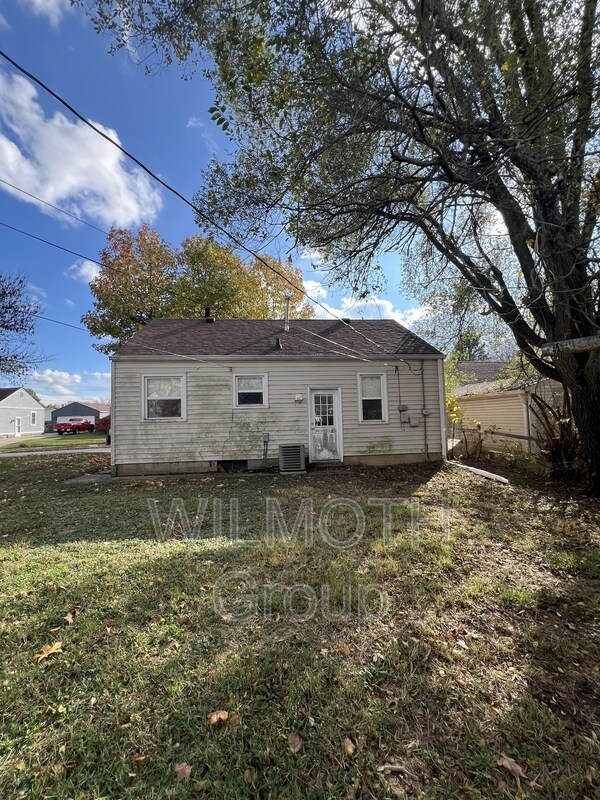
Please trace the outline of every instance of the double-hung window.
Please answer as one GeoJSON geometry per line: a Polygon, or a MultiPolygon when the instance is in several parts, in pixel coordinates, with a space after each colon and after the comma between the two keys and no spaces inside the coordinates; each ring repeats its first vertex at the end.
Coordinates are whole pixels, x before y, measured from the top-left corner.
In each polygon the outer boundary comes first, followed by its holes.
{"type": "Polygon", "coordinates": [[[265,374],[256,374],[254,375],[239,375],[235,376],[234,395],[235,406],[239,407],[250,406],[268,406],[268,400],[267,377],[265,374]]]}
{"type": "Polygon", "coordinates": [[[360,422],[387,422],[388,418],[387,399],[387,387],[385,374],[361,374],[358,376],[359,382],[359,416],[360,422]]]}
{"type": "Polygon", "coordinates": [[[35,411],[31,411],[30,422],[31,426],[35,426],[37,421],[37,412],[35,411]]]}
{"type": "Polygon", "coordinates": [[[144,377],[144,419],[184,419],[185,406],[184,389],[185,379],[181,376],[144,377]]]}

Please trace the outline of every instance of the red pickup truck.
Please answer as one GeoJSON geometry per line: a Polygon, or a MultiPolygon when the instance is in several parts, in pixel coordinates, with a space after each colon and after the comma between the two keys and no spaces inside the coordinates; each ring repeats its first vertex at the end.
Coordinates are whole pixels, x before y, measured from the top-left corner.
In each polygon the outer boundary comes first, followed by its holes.
{"type": "Polygon", "coordinates": [[[55,423],[53,429],[59,436],[65,433],[70,433],[76,435],[83,432],[94,432],[95,428],[94,424],[82,418],[70,418],[68,422],[55,423]]]}

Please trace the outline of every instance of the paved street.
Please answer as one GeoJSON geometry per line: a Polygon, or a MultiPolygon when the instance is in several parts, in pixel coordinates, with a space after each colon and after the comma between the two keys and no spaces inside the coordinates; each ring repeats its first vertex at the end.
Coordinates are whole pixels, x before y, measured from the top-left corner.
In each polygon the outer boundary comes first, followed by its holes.
{"type": "Polygon", "coordinates": [[[89,454],[90,453],[97,453],[110,454],[110,447],[106,446],[97,447],[91,446],[89,447],[65,448],[49,450],[51,449],[33,449],[26,451],[22,451],[0,452],[0,458],[21,457],[36,455],[53,455],[81,453],[89,454]]]}

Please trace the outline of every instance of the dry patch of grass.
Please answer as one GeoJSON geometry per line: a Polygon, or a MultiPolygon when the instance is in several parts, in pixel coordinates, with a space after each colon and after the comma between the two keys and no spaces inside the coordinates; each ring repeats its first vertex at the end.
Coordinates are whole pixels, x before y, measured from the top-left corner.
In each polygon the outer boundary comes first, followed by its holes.
{"type": "Polygon", "coordinates": [[[544,485],[518,476],[510,488],[450,468],[356,469],[289,478],[272,475],[213,475],[182,479],[72,485],[64,480],[105,466],[103,456],[72,455],[51,466],[42,457],[0,462],[0,639],[4,655],[0,685],[0,797],[15,798],[317,798],[593,798],[600,793],[599,555],[600,537],[598,501],[569,498],[544,485]],[[191,526],[206,511],[194,541],[185,540],[181,517],[174,518],[173,536],[157,542],[147,502],[153,501],[163,524],[174,498],[181,498],[191,526]],[[268,530],[265,514],[267,497],[277,499],[290,536],[268,530]],[[297,511],[309,497],[313,536],[290,535],[297,511]],[[365,530],[357,536],[355,510],[330,504],[339,498],[351,498],[364,513],[365,530]],[[236,497],[241,537],[232,543],[227,536],[232,499],[236,497]],[[368,501],[402,497],[384,530],[382,506],[368,501]],[[324,508],[330,508],[326,538],[317,524],[324,508]],[[58,642],[61,648],[43,658],[44,647],[58,642]]]}

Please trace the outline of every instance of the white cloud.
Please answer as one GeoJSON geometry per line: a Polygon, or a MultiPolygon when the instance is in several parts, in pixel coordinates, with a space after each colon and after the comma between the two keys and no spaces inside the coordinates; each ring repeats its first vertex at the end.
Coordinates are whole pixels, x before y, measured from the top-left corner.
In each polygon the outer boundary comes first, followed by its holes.
{"type": "Polygon", "coordinates": [[[45,405],[52,403],[61,406],[73,401],[93,403],[93,402],[110,403],[108,398],[110,382],[110,372],[95,371],[91,372],[85,371],[81,373],[49,369],[41,371],[32,371],[26,379],[27,384],[37,391],[45,405]]]}
{"type": "Polygon", "coordinates": [[[63,14],[71,8],[70,0],[21,0],[22,4],[28,6],[34,14],[47,17],[52,26],[57,26],[63,14]]]}
{"type": "MultiPolygon", "coordinates": [[[[131,167],[122,153],[80,121],[72,121],[59,112],[46,116],[34,87],[27,79],[0,71],[0,167],[3,178],[28,192],[64,209],[77,216],[87,216],[107,226],[129,227],[155,218],[161,206],[161,196],[148,177],[136,167],[131,167]]],[[[43,212],[53,215],[57,213],[1,183],[0,187],[22,201],[36,204],[43,212]]],[[[96,126],[117,143],[119,138],[116,132],[95,122],[96,126]]]]}
{"type": "Polygon", "coordinates": [[[192,116],[188,121],[186,127],[200,130],[200,139],[209,152],[214,155],[219,149],[210,127],[198,117],[192,116]]]}
{"type": "Polygon", "coordinates": [[[318,264],[323,263],[324,259],[321,253],[316,249],[308,248],[300,253],[300,260],[310,261],[311,263],[318,264]]]}
{"type": "Polygon", "coordinates": [[[100,267],[93,262],[86,259],[80,259],[72,265],[65,271],[64,275],[74,280],[86,283],[89,283],[97,277],[100,272],[100,267]]]}
{"type": "Polygon", "coordinates": [[[47,298],[47,294],[44,289],[35,285],[31,283],[27,283],[27,288],[28,292],[36,299],[41,300],[47,298]]]}
{"type": "Polygon", "coordinates": [[[311,297],[315,298],[319,298],[326,297],[328,292],[327,288],[319,281],[315,280],[304,280],[303,285],[305,290],[311,297]]]}
{"type": "Polygon", "coordinates": [[[94,372],[85,372],[85,374],[89,376],[95,381],[101,383],[109,383],[111,378],[111,372],[104,372],[96,371],[94,372]]]}
{"type": "Polygon", "coordinates": [[[47,369],[40,371],[34,371],[30,373],[29,380],[33,387],[41,394],[42,398],[45,403],[57,401],[61,403],[68,400],[77,398],[75,392],[82,382],[82,378],[80,374],[57,370],[47,369]]]}
{"type": "Polygon", "coordinates": [[[10,29],[10,27],[5,17],[0,13],[0,29],[10,29]]]}
{"type": "Polygon", "coordinates": [[[73,301],[67,298],[65,298],[65,304],[66,304],[68,308],[74,308],[75,304],[73,301]]]}
{"type": "Polygon", "coordinates": [[[395,308],[393,303],[389,300],[372,296],[362,300],[356,300],[350,296],[342,298],[338,308],[323,302],[323,306],[316,307],[315,312],[316,318],[347,317],[362,319],[392,319],[409,328],[427,315],[427,307],[420,306],[402,310],[395,308]]]}

